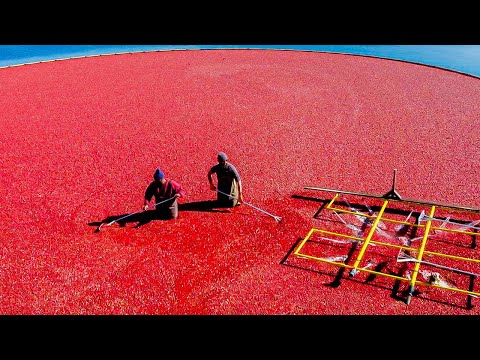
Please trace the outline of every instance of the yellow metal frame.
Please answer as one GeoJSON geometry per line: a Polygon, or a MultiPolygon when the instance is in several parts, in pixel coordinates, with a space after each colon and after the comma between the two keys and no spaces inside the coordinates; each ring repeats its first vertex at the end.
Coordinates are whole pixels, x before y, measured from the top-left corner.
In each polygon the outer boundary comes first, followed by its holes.
{"type": "MultiPolygon", "coordinates": [[[[430,231],[435,230],[446,232],[460,233],[466,235],[479,236],[478,232],[444,228],[433,226],[432,222],[438,220],[433,217],[437,206],[432,205],[425,224],[415,223],[382,217],[390,201],[399,201],[384,199],[383,204],[377,215],[369,215],[336,207],[333,206],[340,193],[336,193],[325,209],[337,212],[351,214],[373,219],[375,219],[366,238],[358,237],[320,229],[312,228],[301,242],[293,253],[296,256],[303,258],[310,259],[342,267],[351,269],[349,276],[353,276],[360,271],[381,276],[392,278],[397,280],[409,282],[410,293],[407,303],[409,303],[411,295],[416,285],[421,285],[444,289],[476,297],[480,297],[480,293],[455,287],[443,286],[439,284],[416,280],[418,275],[424,254],[432,255],[480,264],[480,259],[462,257],[449,254],[434,252],[425,250],[425,248],[430,231]],[[417,256],[414,260],[415,264],[411,278],[396,275],[388,274],[377,271],[359,267],[367,247],[371,244],[379,245],[399,249],[399,252],[404,250],[416,252],[417,256]],[[358,255],[353,266],[343,262],[333,261],[300,252],[304,246],[315,233],[319,233],[326,234],[357,241],[363,243],[358,255]],[[419,249],[406,246],[371,240],[380,221],[389,222],[408,225],[413,227],[424,228],[424,232],[419,249]]],[[[472,276],[480,276],[480,274],[468,273],[472,276]]],[[[466,273],[458,269],[457,272],[466,273]]],[[[456,269],[451,269],[451,271],[455,271],[456,269]]]]}

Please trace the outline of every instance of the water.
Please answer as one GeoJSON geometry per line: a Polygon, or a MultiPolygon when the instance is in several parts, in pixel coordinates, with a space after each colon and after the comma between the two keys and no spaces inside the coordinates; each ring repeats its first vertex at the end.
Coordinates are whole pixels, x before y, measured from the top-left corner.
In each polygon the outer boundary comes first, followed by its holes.
{"type": "Polygon", "coordinates": [[[480,45],[0,45],[0,67],[50,60],[84,56],[118,53],[161,50],[194,49],[242,48],[253,49],[278,49],[303,50],[364,55],[407,61],[434,66],[480,77],[480,45]]]}

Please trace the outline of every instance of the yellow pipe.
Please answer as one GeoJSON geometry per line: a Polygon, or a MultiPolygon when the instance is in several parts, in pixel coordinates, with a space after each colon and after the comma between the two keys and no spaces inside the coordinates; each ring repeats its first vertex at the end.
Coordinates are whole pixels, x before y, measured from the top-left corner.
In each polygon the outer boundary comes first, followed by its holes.
{"type": "Polygon", "coordinates": [[[419,249],[415,248],[409,247],[402,245],[398,245],[387,243],[375,241],[371,240],[373,241],[369,241],[373,244],[389,247],[393,248],[410,250],[412,251],[416,251],[419,249]]]}
{"type": "MultiPolygon", "coordinates": [[[[311,229],[316,232],[320,232],[325,234],[337,236],[344,238],[357,240],[362,242],[366,241],[366,239],[357,237],[350,235],[340,233],[332,232],[326,230],[320,229],[311,229]]],[[[413,248],[402,245],[398,245],[387,243],[371,240],[369,242],[378,245],[380,245],[401,249],[416,251],[418,250],[417,248],[413,248]]]]}
{"type": "MultiPolygon", "coordinates": [[[[363,217],[370,218],[375,218],[377,217],[373,215],[369,215],[356,211],[346,210],[341,208],[331,207],[326,207],[330,210],[335,211],[342,213],[344,213],[356,215],[363,217]]],[[[388,218],[382,218],[382,221],[400,224],[409,225],[413,227],[419,227],[421,228],[425,226],[423,225],[409,222],[405,221],[392,219],[388,218]]]]}
{"type": "Polygon", "coordinates": [[[480,263],[480,261],[479,259],[469,258],[462,257],[453,255],[440,253],[428,251],[424,251],[424,254],[434,255],[437,256],[442,257],[459,260],[468,261],[478,263],[480,263]]]}
{"type": "Polygon", "coordinates": [[[438,288],[451,291],[457,292],[470,295],[476,296],[480,296],[480,293],[462,289],[453,287],[449,287],[433,284],[428,283],[419,281],[417,281],[417,284],[421,284],[427,286],[438,288]]]}
{"type": "Polygon", "coordinates": [[[315,229],[313,227],[308,233],[304,239],[303,239],[301,243],[297,248],[294,253],[294,255],[298,255],[300,250],[308,240],[312,234],[315,229]]]}
{"type": "Polygon", "coordinates": [[[326,208],[329,209],[331,209],[331,206],[335,201],[338,197],[339,195],[339,193],[337,193],[330,202],[327,206],[326,208]]]}
{"type": "Polygon", "coordinates": [[[332,207],[330,207],[329,210],[334,210],[339,212],[351,214],[358,215],[364,217],[370,218],[374,218],[377,216],[374,216],[362,213],[363,212],[347,210],[342,208],[332,207]]]}
{"type": "MultiPolygon", "coordinates": [[[[417,257],[418,262],[415,263],[414,267],[409,288],[409,292],[407,300],[407,304],[409,304],[411,299],[412,294],[413,296],[414,287],[418,273],[420,265],[420,261],[422,260],[424,250],[430,229],[432,220],[427,220],[425,230],[420,248],[419,249],[417,257]]],[[[430,212],[429,217],[433,217],[435,210],[435,205],[433,205],[430,212]]]]}
{"type": "Polygon", "coordinates": [[[386,218],[382,218],[382,221],[387,222],[395,223],[399,224],[408,225],[414,227],[424,227],[424,226],[419,224],[413,223],[406,221],[392,219],[386,218]]]}
{"type": "MultiPolygon", "coordinates": [[[[365,214],[361,212],[357,211],[353,211],[331,206],[333,203],[333,199],[327,207],[329,210],[336,211],[342,213],[350,214],[372,219],[377,217],[372,215],[365,214]]],[[[434,230],[459,233],[467,235],[478,236],[479,233],[471,231],[455,229],[449,229],[435,226],[431,226],[431,229],[434,230]]],[[[382,218],[382,221],[387,222],[399,224],[408,225],[414,227],[421,228],[425,227],[425,225],[413,223],[406,221],[399,220],[387,218],[382,218]]],[[[335,197],[339,196],[337,194],[335,197]]]]}
{"type": "MultiPolygon", "coordinates": [[[[309,255],[303,254],[298,254],[299,257],[307,258],[311,259],[316,260],[330,264],[335,265],[346,268],[353,268],[353,266],[338,262],[328,260],[309,255]]],[[[359,268],[361,269],[358,270],[361,271],[369,273],[396,279],[399,280],[408,281],[409,279],[404,277],[396,276],[397,275],[388,274],[372,270],[359,268]]]]}
{"type": "Polygon", "coordinates": [[[449,229],[437,227],[432,226],[431,228],[434,230],[437,230],[446,232],[450,232],[459,233],[467,235],[477,236],[480,234],[475,232],[470,231],[454,229],[449,229]]]}
{"type": "Polygon", "coordinates": [[[315,231],[331,235],[335,235],[341,237],[358,240],[360,241],[364,241],[364,239],[363,238],[355,237],[355,236],[338,233],[332,232],[326,230],[318,229],[312,229],[315,231]]]}
{"type": "Polygon", "coordinates": [[[316,260],[334,265],[340,266],[343,267],[349,267],[349,266],[343,263],[338,262],[324,259],[323,258],[319,258],[315,256],[303,254],[298,254],[299,257],[307,258],[311,259],[316,260]]]}
{"type": "MultiPolygon", "coordinates": [[[[480,259],[468,258],[453,255],[424,250],[423,253],[425,254],[448,258],[453,259],[473,262],[480,263],[480,259]]],[[[410,247],[403,245],[399,245],[382,242],[371,240],[370,239],[370,243],[377,245],[406,250],[417,252],[420,249],[416,248],[410,247]]],[[[312,231],[317,232],[328,234],[345,238],[352,239],[364,242],[366,239],[344,234],[332,232],[320,229],[315,229],[314,227],[311,231],[307,236],[308,238],[312,231]]]]}
{"type": "Polygon", "coordinates": [[[388,199],[384,201],[383,205],[377,216],[377,217],[372,225],[368,235],[366,238],[364,243],[356,260],[352,269],[349,274],[350,276],[354,276],[357,272],[357,268],[370,241],[383,214],[388,203],[388,199]]]}

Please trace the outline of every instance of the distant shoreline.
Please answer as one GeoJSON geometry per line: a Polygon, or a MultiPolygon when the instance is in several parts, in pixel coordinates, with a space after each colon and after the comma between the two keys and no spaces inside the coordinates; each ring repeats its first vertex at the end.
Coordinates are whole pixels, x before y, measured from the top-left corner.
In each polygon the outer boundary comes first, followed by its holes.
{"type": "Polygon", "coordinates": [[[216,49],[254,49],[289,50],[323,52],[368,56],[410,62],[445,69],[480,78],[480,45],[474,45],[333,45],[218,45],[120,45],[116,46],[104,45],[0,45],[0,68],[66,59],[125,53],[134,53],[156,51],[216,49]]]}

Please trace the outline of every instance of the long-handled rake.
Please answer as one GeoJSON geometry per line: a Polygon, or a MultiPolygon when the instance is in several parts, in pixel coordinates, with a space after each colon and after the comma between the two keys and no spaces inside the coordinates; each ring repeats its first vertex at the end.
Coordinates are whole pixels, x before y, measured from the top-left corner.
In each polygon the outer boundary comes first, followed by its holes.
{"type": "MultiPolygon", "coordinates": [[[[108,226],[109,226],[119,221],[131,216],[145,211],[145,210],[142,209],[142,210],[132,213],[126,215],[117,219],[113,220],[112,221],[108,223],[104,223],[102,222],[95,231],[96,232],[100,231],[100,230],[103,225],[108,226]]],[[[163,200],[153,205],[154,207],[161,204],[174,199],[176,197],[174,196],[168,199],[164,200],[163,200]]]]}
{"type": "MultiPolygon", "coordinates": [[[[243,201],[242,203],[255,209],[265,214],[274,218],[277,222],[281,221],[281,217],[274,215],[270,213],[251,204],[247,202],[243,201]]],[[[228,194],[225,193],[217,189],[216,190],[217,192],[229,197],[229,198],[238,200],[238,198],[232,195],[228,194]]]]}

